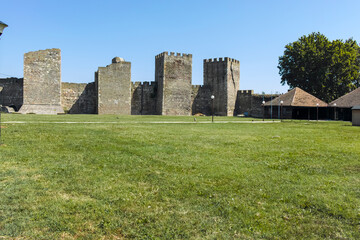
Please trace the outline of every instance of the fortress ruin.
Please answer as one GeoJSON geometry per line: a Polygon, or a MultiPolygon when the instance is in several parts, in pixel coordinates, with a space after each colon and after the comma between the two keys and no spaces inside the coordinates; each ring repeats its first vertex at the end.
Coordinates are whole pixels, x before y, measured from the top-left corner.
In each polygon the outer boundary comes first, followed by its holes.
{"type": "MultiPolygon", "coordinates": [[[[95,81],[90,83],[71,83],[61,82],[61,56],[60,49],[48,49],[24,54],[24,79],[12,78],[0,79],[0,86],[4,88],[0,93],[1,104],[21,113],[52,114],[66,113],[75,114],[102,114],[145,115],[191,115],[199,113],[209,116],[212,112],[211,105],[211,95],[215,95],[214,104],[214,114],[221,116],[231,116],[243,113],[245,111],[252,111],[252,104],[251,99],[261,99],[260,95],[256,97],[251,90],[239,91],[240,73],[240,61],[228,57],[222,58],[207,59],[203,60],[204,72],[204,85],[192,85],[192,54],[165,52],[155,56],[155,80],[151,82],[131,82],[131,63],[119,57],[113,58],[111,64],[105,67],[99,67],[95,74],[95,81]]],[[[261,116],[261,110],[257,109],[253,116],[261,116]]]]}

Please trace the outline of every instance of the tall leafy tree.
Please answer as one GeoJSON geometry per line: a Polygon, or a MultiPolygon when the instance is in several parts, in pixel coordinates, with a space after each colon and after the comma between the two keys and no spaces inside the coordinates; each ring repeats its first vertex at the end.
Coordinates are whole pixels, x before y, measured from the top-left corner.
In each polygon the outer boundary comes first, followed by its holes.
{"type": "Polygon", "coordinates": [[[329,41],[325,36],[319,33],[313,33],[309,35],[301,37],[296,41],[285,46],[284,55],[279,57],[279,62],[278,67],[282,85],[288,84],[292,88],[299,87],[313,95],[325,101],[329,102],[345,94],[359,86],[360,56],[360,49],[356,42],[352,39],[344,41],[340,40],[329,41]]]}

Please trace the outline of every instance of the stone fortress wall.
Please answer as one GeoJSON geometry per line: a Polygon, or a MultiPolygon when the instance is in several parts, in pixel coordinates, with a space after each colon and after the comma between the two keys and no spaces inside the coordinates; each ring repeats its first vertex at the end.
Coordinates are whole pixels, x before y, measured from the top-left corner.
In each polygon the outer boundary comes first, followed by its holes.
{"type": "Polygon", "coordinates": [[[132,98],[131,103],[131,115],[152,115],[156,114],[156,102],[157,86],[155,82],[133,82],[131,86],[131,94],[132,98]]]}
{"type": "Polygon", "coordinates": [[[224,59],[222,58],[208,59],[204,60],[204,85],[210,87],[212,95],[216,96],[215,97],[214,102],[214,110],[216,115],[228,116],[232,116],[236,113],[235,108],[237,93],[239,89],[240,75],[240,62],[237,60],[225,57],[224,59]]]}
{"type": "Polygon", "coordinates": [[[156,113],[159,115],[191,115],[191,101],[192,67],[192,54],[183,54],[170,52],[170,56],[167,51],[155,56],[155,81],[158,87],[157,90],[157,94],[156,113]]]}
{"type": "Polygon", "coordinates": [[[72,83],[62,82],[61,87],[61,104],[65,112],[71,114],[92,114],[96,113],[96,109],[97,107],[95,83],[72,83]]]}
{"type": "Polygon", "coordinates": [[[0,104],[11,107],[24,113],[39,113],[52,114],[64,112],[72,114],[103,114],[146,115],[190,115],[200,113],[206,115],[212,115],[212,104],[211,95],[215,95],[214,104],[214,115],[231,116],[248,112],[250,116],[261,117],[261,103],[265,96],[265,101],[270,100],[270,96],[257,95],[249,90],[239,90],[240,72],[240,61],[230,58],[204,59],[204,85],[192,85],[192,55],[169,52],[163,52],[155,57],[155,82],[131,82],[131,63],[119,57],[114,58],[111,64],[105,67],[99,67],[95,74],[95,81],[90,83],[71,83],[61,82],[61,74],[60,70],[61,58],[59,49],[49,49],[25,54],[24,59],[24,79],[10,78],[0,80],[0,104]]]}
{"type": "Polygon", "coordinates": [[[97,72],[95,74],[95,87],[97,95],[97,106],[96,113],[101,114],[114,114],[131,115],[131,62],[126,62],[123,58],[116,57],[112,60],[112,64],[105,67],[99,67],[97,72]]]}
{"type": "Polygon", "coordinates": [[[279,94],[254,94],[254,90],[239,90],[237,94],[236,105],[237,114],[244,115],[246,115],[259,118],[263,117],[264,111],[263,113],[264,109],[262,103],[263,101],[267,102],[279,96],[279,94]]]}
{"type": "Polygon", "coordinates": [[[62,113],[64,112],[61,106],[61,56],[60,49],[49,49],[26,53],[24,56],[24,68],[23,91],[23,104],[19,111],[21,113],[29,113],[52,114],[62,113]]]}

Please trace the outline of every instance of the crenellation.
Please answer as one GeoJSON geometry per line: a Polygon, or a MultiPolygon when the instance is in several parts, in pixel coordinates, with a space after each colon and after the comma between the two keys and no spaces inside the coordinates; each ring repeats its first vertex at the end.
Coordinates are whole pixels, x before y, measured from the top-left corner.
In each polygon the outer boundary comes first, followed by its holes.
{"type": "Polygon", "coordinates": [[[241,94],[253,94],[254,92],[254,90],[239,90],[238,93],[241,94]]]}
{"type": "Polygon", "coordinates": [[[134,81],[136,82],[131,82],[131,87],[134,88],[139,87],[137,86],[141,85],[141,82],[139,81],[134,81]]]}
{"type": "Polygon", "coordinates": [[[164,52],[163,52],[155,56],[156,60],[157,58],[161,58],[165,56],[166,55],[168,55],[168,52],[166,51],[164,52]]]}
{"type": "Polygon", "coordinates": [[[192,85],[192,90],[198,90],[202,88],[204,86],[202,85],[192,85]]]}
{"type": "Polygon", "coordinates": [[[226,62],[241,63],[237,60],[232,58],[226,57],[223,58],[221,57],[218,58],[206,59],[203,60],[204,63],[211,63],[226,62]]]}

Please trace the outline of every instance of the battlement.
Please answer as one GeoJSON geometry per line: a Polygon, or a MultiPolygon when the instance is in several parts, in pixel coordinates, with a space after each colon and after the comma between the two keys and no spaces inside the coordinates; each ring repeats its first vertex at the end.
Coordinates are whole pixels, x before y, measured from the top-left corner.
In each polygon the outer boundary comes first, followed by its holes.
{"type": "Polygon", "coordinates": [[[224,57],[226,58],[220,58],[206,59],[202,60],[205,62],[203,63],[219,62],[226,62],[241,63],[237,60],[232,58],[224,57]]]}
{"type": "Polygon", "coordinates": [[[155,58],[157,59],[160,58],[167,56],[177,57],[186,58],[192,58],[192,54],[179,53],[171,52],[170,53],[166,51],[157,55],[156,56],[155,58]]]}
{"type": "Polygon", "coordinates": [[[239,90],[238,92],[241,94],[254,94],[254,90],[239,90]]]}
{"type": "Polygon", "coordinates": [[[192,89],[195,90],[200,89],[204,86],[202,85],[192,85],[192,89]]]}
{"type": "Polygon", "coordinates": [[[142,81],[137,81],[135,82],[131,82],[133,88],[136,87],[134,88],[141,86],[146,87],[150,87],[155,85],[155,82],[151,81],[150,82],[148,81],[140,82],[142,81]]]}
{"type": "Polygon", "coordinates": [[[139,81],[135,81],[137,82],[131,82],[132,88],[135,88],[141,85],[141,82],[139,81]]]}
{"type": "Polygon", "coordinates": [[[207,85],[192,85],[192,89],[194,90],[199,89],[209,89],[211,88],[207,85]]]}
{"type": "Polygon", "coordinates": [[[149,81],[151,82],[147,81],[144,81],[143,84],[143,86],[152,86],[156,83],[153,81],[149,81]]]}

